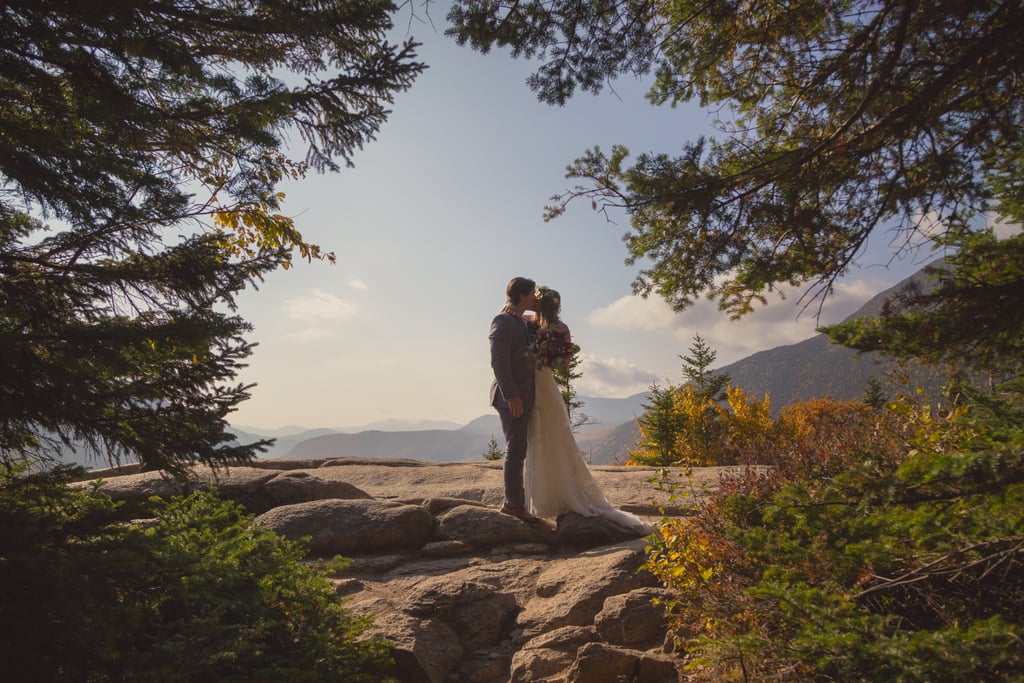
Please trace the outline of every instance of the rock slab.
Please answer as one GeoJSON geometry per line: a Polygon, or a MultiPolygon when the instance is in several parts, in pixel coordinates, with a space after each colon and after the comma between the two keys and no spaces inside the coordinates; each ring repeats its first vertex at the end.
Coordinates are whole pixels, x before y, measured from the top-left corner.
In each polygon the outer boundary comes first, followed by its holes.
{"type": "MultiPolygon", "coordinates": [[[[373,616],[372,632],[392,642],[393,676],[403,683],[606,683],[619,680],[654,683],[683,680],[678,655],[666,650],[665,591],[644,568],[648,540],[611,523],[570,514],[532,526],[497,511],[502,499],[501,465],[492,463],[441,463],[339,458],[296,462],[263,460],[225,470],[197,468],[192,479],[183,483],[154,472],[98,475],[81,486],[95,486],[122,502],[126,517],[139,517],[149,496],[167,497],[214,486],[222,496],[236,500],[256,516],[254,520],[293,540],[307,539],[311,559],[339,554],[353,559],[349,566],[332,579],[354,613],[373,616]]],[[[665,470],[661,481],[679,482],[691,493],[678,497],[678,486],[660,487],[651,482],[660,474],[651,468],[595,467],[593,475],[612,504],[656,523],[663,517],[684,516],[691,504],[716,486],[722,469],[665,470]]]]}

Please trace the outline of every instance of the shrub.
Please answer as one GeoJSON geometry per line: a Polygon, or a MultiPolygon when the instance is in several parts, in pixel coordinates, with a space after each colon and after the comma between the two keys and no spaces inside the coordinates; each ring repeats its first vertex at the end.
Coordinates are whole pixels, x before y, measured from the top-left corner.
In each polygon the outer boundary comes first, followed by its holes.
{"type": "Polygon", "coordinates": [[[649,550],[648,567],[675,593],[671,613],[693,680],[799,680],[977,681],[1013,679],[1024,666],[1024,429],[1006,414],[1020,414],[1015,404],[989,402],[970,411],[956,410],[939,419],[913,409],[898,413],[899,426],[866,418],[838,437],[851,424],[849,407],[823,403],[794,410],[806,448],[776,452],[776,466],[769,471],[747,468],[729,480],[688,519],[667,522],[649,550]]]}
{"type": "Polygon", "coordinates": [[[0,482],[0,615],[10,634],[0,640],[6,676],[18,681],[61,682],[153,681],[163,683],[211,681],[282,681],[310,683],[325,681],[379,681],[388,662],[387,643],[363,636],[369,621],[348,614],[324,574],[334,568],[303,564],[304,547],[254,525],[238,506],[206,491],[154,505],[155,520],[146,524],[117,522],[112,501],[91,491],[68,488],[63,472],[26,476],[4,475],[0,482]]]}

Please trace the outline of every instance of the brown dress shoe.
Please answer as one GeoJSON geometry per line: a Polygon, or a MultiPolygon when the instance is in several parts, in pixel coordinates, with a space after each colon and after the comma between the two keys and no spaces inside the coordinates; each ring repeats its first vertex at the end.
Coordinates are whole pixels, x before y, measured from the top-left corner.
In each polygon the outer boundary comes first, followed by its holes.
{"type": "Polygon", "coordinates": [[[539,523],[540,519],[532,515],[524,507],[505,504],[500,509],[501,513],[513,516],[528,524],[534,524],[539,523]]]}

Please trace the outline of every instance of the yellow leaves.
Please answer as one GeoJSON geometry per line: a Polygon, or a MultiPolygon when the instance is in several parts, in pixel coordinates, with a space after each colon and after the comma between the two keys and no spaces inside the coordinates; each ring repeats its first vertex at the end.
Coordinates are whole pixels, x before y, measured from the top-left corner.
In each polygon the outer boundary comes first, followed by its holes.
{"type": "Polygon", "coordinates": [[[723,557],[704,532],[695,525],[683,520],[669,520],[662,524],[659,534],[661,539],[657,547],[648,552],[647,568],[669,587],[690,591],[695,590],[709,583],[713,578],[724,570],[723,557]]]}
{"type": "Polygon", "coordinates": [[[659,413],[654,417],[639,421],[641,438],[630,458],[630,464],[648,465],[681,464],[687,466],[709,466],[747,462],[750,456],[770,442],[775,437],[770,401],[767,395],[760,401],[749,396],[739,387],[726,387],[726,405],[721,405],[689,385],[668,388],[664,392],[664,401],[650,411],[659,413]]]}
{"type": "Polygon", "coordinates": [[[265,251],[280,251],[286,254],[282,267],[286,269],[290,267],[292,254],[296,251],[307,261],[326,260],[333,264],[336,258],[333,252],[323,252],[320,246],[305,241],[295,225],[294,219],[279,212],[279,208],[286,198],[286,193],[272,189],[276,183],[287,179],[298,180],[305,176],[307,165],[289,159],[279,152],[267,151],[260,157],[248,160],[255,178],[267,189],[256,198],[236,201],[232,203],[222,203],[219,197],[233,175],[239,172],[239,167],[232,168],[233,163],[245,166],[229,155],[210,160],[205,168],[199,170],[198,174],[211,193],[207,206],[216,232],[220,235],[222,248],[228,256],[252,258],[265,251]]]}
{"type": "Polygon", "coordinates": [[[224,250],[231,255],[242,255],[252,258],[264,250],[285,250],[289,253],[283,267],[287,269],[290,265],[291,252],[297,250],[305,260],[326,260],[333,264],[336,258],[333,252],[324,253],[319,245],[306,242],[290,217],[269,211],[271,205],[284,198],[284,193],[277,192],[274,196],[277,201],[242,204],[213,210],[214,227],[222,234],[224,250]]]}
{"type": "Polygon", "coordinates": [[[984,430],[976,421],[965,419],[970,412],[966,405],[955,406],[943,412],[926,403],[915,404],[905,399],[901,399],[891,404],[890,410],[899,417],[908,428],[911,434],[909,441],[914,453],[940,454],[959,450],[963,444],[971,441],[983,434],[984,430]]]}

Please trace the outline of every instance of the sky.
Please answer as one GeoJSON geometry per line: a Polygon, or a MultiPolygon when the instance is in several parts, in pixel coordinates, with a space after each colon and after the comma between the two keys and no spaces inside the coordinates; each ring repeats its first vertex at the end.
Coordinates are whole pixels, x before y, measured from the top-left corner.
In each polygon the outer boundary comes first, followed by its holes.
{"type": "Polygon", "coordinates": [[[711,115],[694,106],[653,107],[643,97],[650,83],[633,79],[617,81],[600,95],[578,94],[563,108],[539,103],[524,82],[532,66],[497,51],[482,56],[444,36],[445,11],[433,6],[432,25],[399,13],[394,40],[410,35],[422,44],[417,53],[430,66],[392,105],[393,112],[374,140],[354,157],[354,167],[284,185],[285,210],[306,239],[337,255],[337,263],[296,261],[292,268],[271,273],[257,289],[241,293],[237,312],[255,328],[247,337],[258,344],[238,380],[256,385],[228,421],[235,426],[260,429],[325,428],[350,430],[381,421],[445,421],[461,425],[493,411],[487,400],[491,377],[487,336],[491,320],[504,303],[506,282],[521,274],[561,292],[562,316],[582,350],[578,395],[623,398],[645,391],[653,384],[681,383],[681,360],[698,333],[717,353],[717,368],[760,351],[813,337],[816,326],[840,321],[873,296],[912,273],[934,256],[927,253],[910,254],[893,262],[886,236],[880,234],[856,267],[838,285],[816,320],[817,305],[804,311],[798,290],[735,322],[706,300],[679,314],[659,299],[633,296],[631,286],[640,266],[625,266],[628,216],[605,217],[580,201],[559,218],[545,224],[542,211],[551,196],[572,186],[564,168],[588,149],[623,144],[633,153],[678,151],[687,140],[714,132],[711,115]]]}

